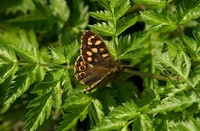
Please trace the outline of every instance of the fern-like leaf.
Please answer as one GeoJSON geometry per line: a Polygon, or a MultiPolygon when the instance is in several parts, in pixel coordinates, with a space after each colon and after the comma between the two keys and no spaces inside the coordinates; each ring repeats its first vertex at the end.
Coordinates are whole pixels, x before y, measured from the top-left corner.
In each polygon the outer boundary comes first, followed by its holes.
{"type": "Polygon", "coordinates": [[[163,8],[167,5],[167,1],[163,0],[155,0],[157,1],[153,0],[135,0],[136,3],[141,4],[141,3],[148,6],[149,8],[154,9],[159,9],[163,8]]]}
{"type": "Polygon", "coordinates": [[[125,0],[121,1],[113,0],[116,1],[117,1],[115,5],[117,6],[114,8],[114,12],[115,20],[117,20],[123,16],[128,10],[131,6],[129,0],[125,0]]]}
{"type": "Polygon", "coordinates": [[[127,102],[122,104],[124,105],[122,106],[120,106],[116,108],[106,117],[104,119],[100,124],[94,127],[95,128],[90,131],[112,130],[118,130],[123,128],[127,126],[128,126],[128,120],[129,120],[133,119],[139,115],[138,109],[136,105],[132,102],[127,102]]]}
{"type": "Polygon", "coordinates": [[[194,103],[199,103],[200,101],[199,96],[194,92],[189,91],[183,92],[184,90],[181,92],[183,93],[179,93],[175,94],[172,98],[171,96],[167,97],[161,101],[161,103],[159,104],[154,108],[150,111],[149,112],[150,114],[155,113],[162,113],[166,112],[173,111],[177,112],[183,110],[188,107],[192,105],[194,103]]]}
{"type": "Polygon", "coordinates": [[[57,130],[60,131],[66,131],[72,129],[76,124],[78,120],[83,121],[85,118],[88,112],[88,109],[92,101],[92,99],[86,95],[82,93],[81,94],[79,89],[77,93],[77,91],[72,92],[69,96],[68,98],[65,102],[63,106],[63,108],[66,112],[63,117],[63,119],[60,123],[60,125],[57,130]]]}
{"type": "Polygon", "coordinates": [[[31,101],[29,105],[29,108],[31,108],[27,114],[28,119],[26,121],[25,126],[26,124],[25,128],[25,131],[33,131],[37,129],[44,121],[46,119],[50,116],[52,107],[53,106],[52,93],[53,92],[50,92],[46,94],[31,101]]]}
{"type": "Polygon", "coordinates": [[[116,34],[119,35],[128,28],[136,23],[137,19],[137,16],[133,15],[129,15],[125,17],[122,17],[117,23],[117,27],[120,27],[118,28],[117,29],[116,34]]]}
{"type": "Polygon", "coordinates": [[[194,87],[193,82],[192,84],[188,77],[188,76],[190,72],[191,64],[191,62],[187,54],[183,51],[179,45],[181,45],[181,41],[175,41],[170,44],[171,43],[166,44],[168,45],[168,51],[164,52],[162,54],[157,51],[156,52],[156,59],[157,59],[162,63],[164,67],[168,67],[168,69],[176,74],[186,82],[187,82],[189,86],[194,87]]]}
{"type": "Polygon", "coordinates": [[[97,19],[102,20],[108,20],[106,21],[112,20],[112,14],[108,11],[106,10],[102,11],[103,10],[95,12],[90,12],[90,16],[91,16],[97,19]]]}
{"type": "Polygon", "coordinates": [[[1,78],[0,79],[0,83],[4,82],[7,78],[15,73],[17,69],[17,63],[16,65],[17,60],[16,56],[13,50],[8,46],[4,44],[0,44],[0,60],[1,58],[0,67],[0,74],[1,78]]]}
{"type": "Polygon", "coordinates": [[[105,36],[113,36],[114,34],[114,25],[112,23],[108,22],[108,24],[104,22],[101,23],[103,24],[98,23],[94,25],[89,25],[90,28],[96,32],[101,34],[105,36]]]}
{"type": "Polygon", "coordinates": [[[25,130],[29,131],[30,130],[36,130],[38,126],[39,126],[43,123],[45,119],[48,119],[51,113],[52,107],[55,107],[56,112],[58,112],[60,109],[62,101],[61,97],[62,95],[61,84],[60,79],[62,75],[64,69],[60,69],[62,70],[51,71],[47,72],[44,79],[42,83],[35,88],[32,92],[35,93],[41,94],[40,96],[31,101],[29,105],[28,104],[28,108],[31,108],[27,114],[26,116],[27,118],[25,125],[25,130]]]}

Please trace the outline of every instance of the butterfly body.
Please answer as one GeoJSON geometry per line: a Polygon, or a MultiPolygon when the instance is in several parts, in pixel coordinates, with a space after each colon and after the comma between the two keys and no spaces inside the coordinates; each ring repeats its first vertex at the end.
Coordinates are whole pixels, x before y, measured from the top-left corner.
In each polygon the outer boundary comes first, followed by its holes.
{"type": "Polygon", "coordinates": [[[109,52],[105,43],[102,38],[93,32],[87,29],[81,38],[81,44],[80,55],[77,59],[75,65],[75,75],[76,77],[80,82],[89,86],[88,88],[84,90],[84,93],[89,92],[95,88],[108,83],[108,82],[122,70],[122,67],[115,62],[112,56],[109,52]]]}

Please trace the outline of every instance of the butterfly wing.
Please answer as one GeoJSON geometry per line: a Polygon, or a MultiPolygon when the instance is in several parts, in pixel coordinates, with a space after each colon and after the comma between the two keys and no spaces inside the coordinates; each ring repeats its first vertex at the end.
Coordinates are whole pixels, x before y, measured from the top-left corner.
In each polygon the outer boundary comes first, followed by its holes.
{"type": "Polygon", "coordinates": [[[103,66],[105,68],[111,68],[115,66],[116,66],[116,62],[114,60],[112,56],[109,52],[105,43],[101,37],[89,30],[87,30],[83,35],[81,38],[81,53],[83,57],[84,61],[85,61],[89,64],[96,66],[103,66]]]}
{"type": "Polygon", "coordinates": [[[112,56],[109,52],[107,48],[105,43],[101,37],[91,31],[87,30],[83,35],[81,38],[81,50],[80,48],[81,54],[76,61],[75,66],[75,75],[76,77],[80,82],[89,86],[88,88],[84,90],[84,93],[88,92],[97,87],[103,83],[107,83],[110,78],[116,74],[120,70],[118,65],[117,65],[112,56]]]}

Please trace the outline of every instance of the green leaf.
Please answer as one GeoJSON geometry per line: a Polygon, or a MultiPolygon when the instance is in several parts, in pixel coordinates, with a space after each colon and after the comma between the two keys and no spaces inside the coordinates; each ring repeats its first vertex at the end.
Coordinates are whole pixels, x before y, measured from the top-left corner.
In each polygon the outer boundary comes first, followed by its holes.
{"type": "Polygon", "coordinates": [[[115,21],[116,20],[117,20],[123,16],[128,10],[131,6],[129,0],[122,0],[124,1],[120,1],[116,3],[117,5],[114,10],[115,21]]]}
{"type": "Polygon", "coordinates": [[[42,95],[36,98],[32,101],[30,103],[27,107],[31,108],[27,114],[27,118],[25,126],[25,130],[34,130],[43,123],[45,119],[48,119],[51,113],[52,107],[54,107],[57,113],[58,113],[61,107],[62,101],[62,92],[60,79],[64,70],[65,69],[60,69],[59,71],[58,69],[56,70],[50,71],[46,74],[44,79],[42,83],[36,87],[35,88],[32,92],[33,93],[37,93],[42,95]],[[36,113],[38,114],[33,114],[36,113]]]}
{"type": "Polygon", "coordinates": [[[132,15],[125,16],[127,17],[122,17],[117,23],[117,28],[118,26],[116,33],[118,35],[119,35],[128,28],[136,23],[137,19],[137,16],[130,14],[132,15]]]}
{"type": "MultiPolygon", "coordinates": [[[[58,68],[55,69],[47,72],[42,83],[41,83],[32,90],[32,93],[46,94],[50,92],[55,88],[57,88],[58,84],[60,84],[60,80],[63,74],[64,70],[63,68],[60,69],[58,68]]],[[[57,90],[58,92],[58,89],[57,90]]]]}
{"type": "Polygon", "coordinates": [[[64,51],[63,47],[57,48],[56,48],[52,46],[48,49],[50,49],[52,58],[54,63],[57,64],[62,64],[66,63],[65,56],[64,55],[64,51]]]}
{"type": "Polygon", "coordinates": [[[61,80],[62,83],[61,83],[63,87],[63,90],[66,91],[71,92],[73,89],[71,81],[72,77],[71,75],[70,77],[70,73],[69,70],[65,70],[63,73],[61,80]]]}
{"type": "Polygon", "coordinates": [[[154,108],[147,113],[153,114],[151,113],[162,113],[172,111],[177,112],[183,110],[188,107],[192,105],[192,104],[197,102],[198,104],[200,101],[200,99],[199,99],[197,94],[196,93],[191,91],[190,89],[189,91],[185,92],[182,91],[182,94],[181,92],[176,94],[175,93],[173,97],[171,96],[164,98],[166,99],[161,100],[160,104],[159,104],[154,108]]]}
{"type": "Polygon", "coordinates": [[[163,8],[168,4],[166,3],[170,1],[162,0],[135,0],[134,2],[138,3],[139,4],[143,3],[144,4],[148,6],[150,8],[155,9],[159,9],[163,8]]]}
{"type": "Polygon", "coordinates": [[[183,24],[190,21],[190,20],[199,18],[200,16],[200,7],[195,7],[197,8],[193,8],[188,11],[186,12],[188,13],[184,12],[184,13],[181,20],[179,24],[183,24]]]}
{"type": "Polygon", "coordinates": [[[150,130],[152,131],[155,130],[153,124],[152,120],[151,119],[148,115],[144,114],[141,114],[139,118],[137,118],[132,126],[134,127],[132,128],[139,131],[143,131],[150,130]]]}
{"type": "Polygon", "coordinates": [[[162,63],[165,68],[167,67],[171,72],[173,72],[179,76],[180,76],[181,79],[188,83],[189,86],[194,87],[193,83],[188,79],[188,76],[190,72],[191,66],[191,62],[188,56],[180,46],[182,44],[181,41],[174,41],[170,43],[167,43],[168,48],[166,52],[163,52],[161,55],[161,52],[155,51],[156,55],[155,55],[157,60],[161,63],[162,63]]]}
{"type": "Polygon", "coordinates": [[[90,12],[90,16],[91,16],[97,19],[102,20],[108,20],[106,21],[112,20],[112,15],[109,11],[105,10],[104,11],[100,10],[101,11],[94,12],[90,12]]]}
{"type": "Polygon", "coordinates": [[[65,102],[63,106],[63,109],[67,112],[63,115],[63,119],[60,123],[60,125],[57,130],[60,131],[65,131],[69,130],[75,126],[78,120],[83,121],[85,118],[88,112],[88,109],[92,101],[91,102],[91,98],[81,92],[82,93],[76,92],[75,91],[71,93],[68,98],[65,102]]]}
{"type": "Polygon", "coordinates": [[[34,1],[1,1],[0,8],[2,10],[8,15],[9,14],[16,14],[20,12],[23,14],[28,13],[28,11],[29,11],[34,9],[34,1]]]}
{"type": "Polygon", "coordinates": [[[198,117],[196,118],[190,118],[186,120],[178,122],[170,122],[169,125],[170,123],[169,129],[173,131],[179,130],[183,130],[188,131],[186,130],[190,131],[188,130],[194,131],[199,129],[200,127],[200,123],[199,125],[200,121],[200,118],[198,117]]]}
{"type": "Polygon", "coordinates": [[[77,40],[74,41],[74,42],[69,45],[67,45],[64,51],[64,55],[68,64],[72,63],[71,62],[71,60],[75,55],[79,49],[79,44],[77,40]]]}
{"type": "Polygon", "coordinates": [[[177,20],[172,17],[169,13],[166,12],[168,11],[164,11],[160,13],[161,12],[149,11],[143,11],[142,13],[141,11],[141,16],[144,21],[149,25],[153,27],[155,29],[159,29],[159,32],[162,32],[171,31],[177,28],[177,23],[176,25],[177,20]]]}
{"type": "Polygon", "coordinates": [[[114,108],[117,104],[116,102],[118,101],[115,99],[117,96],[116,92],[114,92],[116,91],[110,88],[101,88],[103,89],[99,90],[98,95],[98,99],[102,102],[103,110],[106,116],[111,110],[115,109],[114,108]]]}
{"type": "Polygon", "coordinates": [[[39,60],[39,54],[38,47],[37,43],[36,36],[33,31],[26,32],[23,30],[16,30],[13,32],[5,32],[1,37],[1,39],[3,42],[4,43],[12,49],[14,50],[15,54],[19,55],[20,57],[24,59],[28,62],[33,63],[37,63],[39,60]],[[12,36],[12,39],[9,39],[10,36],[12,36]]]}
{"type": "Polygon", "coordinates": [[[93,25],[89,25],[90,28],[96,32],[101,34],[105,36],[113,36],[114,34],[114,29],[112,28],[114,28],[112,24],[109,22],[108,24],[104,22],[102,24],[98,23],[93,25]]]}
{"type": "Polygon", "coordinates": [[[112,10],[110,6],[110,2],[107,0],[100,0],[99,3],[105,7],[105,8],[111,12],[112,10]]]}
{"type": "Polygon", "coordinates": [[[52,99],[54,102],[54,106],[56,113],[60,113],[59,112],[61,108],[62,102],[62,93],[63,93],[60,82],[58,82],[56,86],[55,86],[53,90],[52,99]]]}
{"type": "Polygon", "coordinates": [[[38,65],[34,64],[29,64],[31,65],[28,65],[20,67],[18,71],[16,72],[14,81],[13,81],[8,90],[8,94],[7,92],[6,97],[5,104],[10,104],[12,103],[20,96],[25,92],[27,91],[31,84],[32,86],[33,82],[35,82],[37,72],[38,74],[38,69],[39,69],[38,65]]]}
{"type": "Polygon", "coordinates": [[[63,23],[69,18],[70,12],[69,7],[68,9],[67,2],[64,0],[50,0],[50,7],[52,11],[53,14],[57,16],[61,19],[63,20],[60,22],[64,22],[63,23]]]}
{"type": "Polygon", "coordinates": [[[90,120],[91,120],[91,126],[97,125],[96,124],[101,122],[104,117],[104,114],[102,105],[98,99],[93,99],[88,112],[90,120]]]}
{"type": "Polygon", "coordinates": [[[53,104],[52,96],[52,92],[50,92],[48,93],[43,95],[34,99],[35,100],[32,100],[28,106],[30,108],[31,108],[28,112],[26,116],[28,119],[26,120],[25,127],[25,131],[33,131],[37,129],[39,125],[40,126],[43,123],[45,119],[48,119],[51,113],[51,111],[53,104]]]}
{"type": "Polygon", "coordinates": [[[4,82],[8,77],[13,75],[16,72],[17,68],[17,63],[16,65],[17,60],[16,56],[13,50],[8,46],[2,42],[2,44],[0,44],[0,59],[1,57],[0,64],[0,83],[4,82]]]}
{"type": "Polygon", "coordinates": [[[118,130],[122,128],[127,126],[129,120],[133,119],[139,115],[138,109],[136,105],[132,102],[127,102],[122,104],[124,105],[122,106],[120,106],[114,109],[109,115],[105,117],[101,123],[93,128],[91,131],[95,131],[108,130],[118,130]]]}
{"type": "Polygon", "coordinates": [[[9,45],[5,45],[7,44],[3,42],[5,41],[0,41],[1,42],[0,47],[0,58],[5,61],[11,63],[9,62],[13,63],[17,62],[17,59],[15,53],[12,49],[12,48],[9,47],[9,45]]]}
{"type": "Polygon", "coordinates": [[[184,35],[181,36],[181,38],[183,45],[184,46],[186,51],[189,53],[191,58],[195,61],[200,61],[200,32],[199,34],[200,30],[200,26],[197,26],[193,32],[194,36],[194,38],[189,37],[184,35]]]}
{"type": "Polygon", "coordinates": [[[122,48],[119,48],[121,53],[120,54],[120,59],[130,58],[129,57],[131,52],[131,57],[133,53],[136,52],[137,52],[137,50],[143,46],[144,43],[145,45],[145,39],[146,41],[149,37],[149,33],[151,32],[138,32],[136,33],[135,33],[131,35],[127,35],[123,37],[120,37],[119,40],[120,45],[118,45],[122,48]]]}

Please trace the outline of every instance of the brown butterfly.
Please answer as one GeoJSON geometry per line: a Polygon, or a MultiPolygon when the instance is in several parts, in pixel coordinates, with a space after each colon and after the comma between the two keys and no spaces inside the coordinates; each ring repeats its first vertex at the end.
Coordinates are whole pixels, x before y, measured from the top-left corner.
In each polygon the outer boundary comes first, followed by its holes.
{"type": "Polygon", "coordinates": [[[77,59],[75,65],[75,75],[77,79],[78,80],[82,83],[90,86],[82,92],[86,93],[89,92],[95,88],[108,83],[109,82],[111,78],[115,77],[119,72],[123,70],[122,66],[118,65],[114,60],[112,56],[108,50],[105,43],[101,37],[93,32],[87,29],[81,38],[81,42],[80,55],[77,59]]]}

